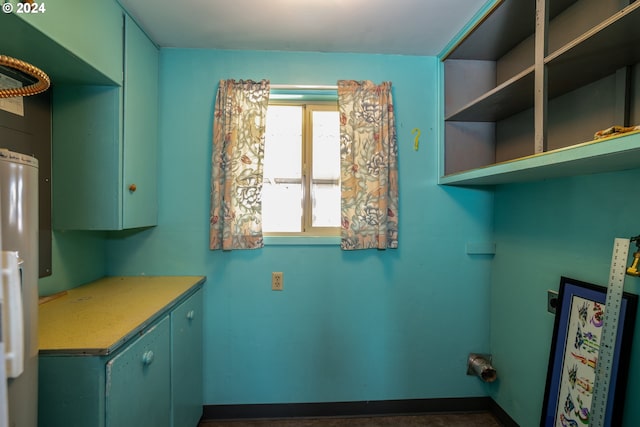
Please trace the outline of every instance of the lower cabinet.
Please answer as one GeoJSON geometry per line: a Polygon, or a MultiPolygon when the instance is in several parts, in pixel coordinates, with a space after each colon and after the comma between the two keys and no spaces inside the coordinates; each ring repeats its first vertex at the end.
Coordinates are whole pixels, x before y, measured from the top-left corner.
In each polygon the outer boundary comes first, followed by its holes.
{"type": "Polygon", "coordinates": [[[41,354],[39,358],[39,427],[197,427],[202,411],[202,289],[198,290],[167,313],[163,314],[147,328],[123,344],[117,351],[109,355],[91,355],[88,348],[86,354],[41,354]]]}
{"type": "Polygon", "coordinates": [[[106,363],[106,391],[105,395],[106,427],[141,426],[170,427],[170,378],[169,374],[171,365],[170,354],[170,320],[167,316],[120,353],[106,363]]]}
{"type": "Polygon", "coordinates": [[[202,310],[203,312],[202,291],[198,291],[171,313],[171,321],[172,350],[171,359],[171,401],[173,427],[196,427],[202,415],[203,389],[203,377],[202,373],[203,359],[203,344],[202,339],[203,333],[202,310]]]}

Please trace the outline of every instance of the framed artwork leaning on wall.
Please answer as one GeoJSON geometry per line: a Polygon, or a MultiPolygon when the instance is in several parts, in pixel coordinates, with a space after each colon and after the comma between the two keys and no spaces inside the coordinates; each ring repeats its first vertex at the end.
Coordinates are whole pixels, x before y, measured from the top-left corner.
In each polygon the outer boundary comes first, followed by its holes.
{"type": "MultiPolygon", "coordinates": [[[[552,338],[541,421],[541,426],[578,426],[590,425],[590,417],[596,364],[598,359],[601,333],[604,315],[607,288],[567,277],[561,277],[558,298],[558,303],[552,338]]],[[[625,292],[623,294],[617,331],[605,417],[605,426],[617,426],[621,425],[633,333],[637,308],[638,296],[625,292]]]]}

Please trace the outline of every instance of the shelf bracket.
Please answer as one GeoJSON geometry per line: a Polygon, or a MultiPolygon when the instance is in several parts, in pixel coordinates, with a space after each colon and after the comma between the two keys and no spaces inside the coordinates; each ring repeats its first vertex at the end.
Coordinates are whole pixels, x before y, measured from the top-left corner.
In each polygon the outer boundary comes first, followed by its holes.
{"type": "Polygon", "coordinates": [[[549,0],[536,0],[536,7],[535,49],[535,85],[534,114],[535,120],[534,151],[536,154],[545,152],[547,148],[547,104],[548,100],[547,91],[547,67],[544,62],[548,44],[547,27],[549,23],[549,0]]]}

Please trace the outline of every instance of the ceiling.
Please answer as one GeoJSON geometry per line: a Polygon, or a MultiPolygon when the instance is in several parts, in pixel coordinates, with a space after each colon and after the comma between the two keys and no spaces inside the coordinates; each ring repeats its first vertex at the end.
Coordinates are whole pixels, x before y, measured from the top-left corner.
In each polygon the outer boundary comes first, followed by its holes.
{"type": "Polygon", "coordinates": [[[247,50],[268,50],[367,53],[436,56],[448,43],[488,0],[176,0],[119,0],[159,47],[247,50]]]}

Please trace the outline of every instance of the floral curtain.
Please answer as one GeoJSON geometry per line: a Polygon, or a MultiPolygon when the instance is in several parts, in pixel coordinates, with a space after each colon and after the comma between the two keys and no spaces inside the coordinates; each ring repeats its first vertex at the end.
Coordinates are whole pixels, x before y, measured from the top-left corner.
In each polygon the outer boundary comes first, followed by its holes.
{"type": "Polygon", "coordinates": [[[341,235],[341,249],[348,250],[374,248],[381,249],[398,248],[398,188],[397,143],[391,87],[391,82],[385,82],[378,86],[369,81],[338,81],[338,100],[340,116],[341,151],[341,216],[342,220],[341,235]]]}
{"type": "Polygon", "coordinates": [[[261,202],[265,125],[270,86],[268,81],[264,80],[257,82],[249,81],[221,80],[219,86],[215,102],[213,136],[210,227],[210,248],[227,250],[238,249],[253,249],[263,247],[261,217],[261,202]]]}

